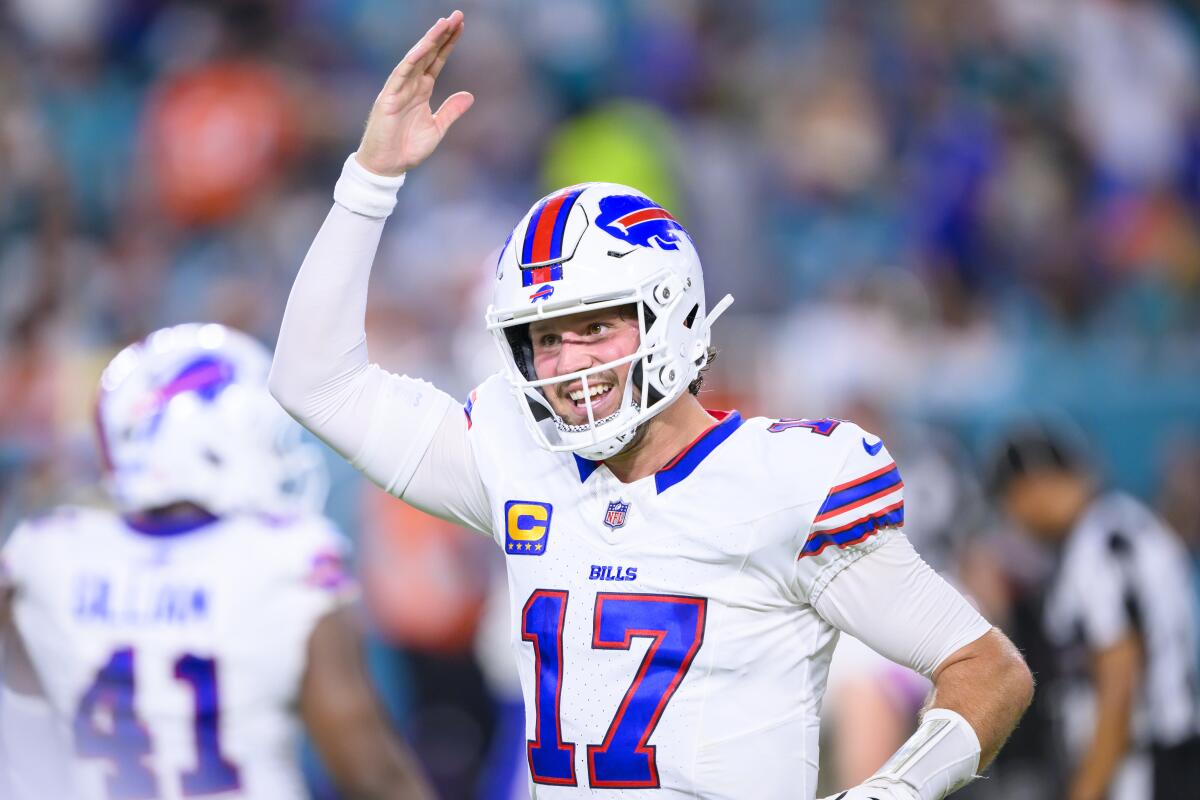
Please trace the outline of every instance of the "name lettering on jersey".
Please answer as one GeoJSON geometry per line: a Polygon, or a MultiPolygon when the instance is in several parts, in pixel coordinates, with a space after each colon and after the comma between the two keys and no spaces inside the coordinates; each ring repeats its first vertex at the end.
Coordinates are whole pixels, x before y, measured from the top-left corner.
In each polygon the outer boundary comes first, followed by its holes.
{"type": "Polygon", "coordinates": [[[118,588],[108,577],[95,575],[81,575],[76,577],[72,610],[75,617],[81,623],[136,625],[182,625],[207,621],[210,604],[207,590],[201,586],[147,582],[130,582],[118,588]]]}
{"type": "Polygon", "coordinates": [[[512,500],[505,503],[506,537],[505,552],[514,555],[541,555],[546,551],[553,509],[551,504],[534,501],[512,500]]]}
{"type": "Polygon", "coordinates": [[[768,427],[768,432],[779,433],[796,428],[804,428],[813,433],[828,437],[832,434],[843,420],[832,418],[813,419],[801,418],[782,418],[768,427]]]}
{"type": "Polygon", "coordinates": [[[590,570],[589,580],[604,581],[633,581],[637,579],[637,567],[601,565],[591,565],[590,570]]]}

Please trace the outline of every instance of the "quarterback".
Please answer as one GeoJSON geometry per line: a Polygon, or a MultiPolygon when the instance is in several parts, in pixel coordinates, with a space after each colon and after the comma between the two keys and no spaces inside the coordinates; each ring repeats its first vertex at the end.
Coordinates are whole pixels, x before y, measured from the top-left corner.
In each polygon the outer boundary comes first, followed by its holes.
{"type": "Polygon", "coordinates": [[[700,262],[686,230],[669,212],[632,187],[600,183],[573,185],[540,200],[517,225],[500,253],[487,320],[505,367],[459,403],[426,382],[386,372],[368,360],[363,323],[370,268],[405,173],[426,159],[474,99],[464,91],[449,96],[435,113],[428,104],[435,82],[464,26],[456,12],[438,21],[396,66],[374,104],[359,150],[347,160],[330,212],[298,274],[283,321],[269,386],[286,409],[382,487],[408,503],[493,537],[507,559],[512,645],[523,687],[530,790],[536,798],[588,797],[608,792],[628,798],[813,798],[816,790],[818,717],[831,651],[841,630],[932,678],[935,689],[918,731],[873,777],[840,798],[941,798],[970,781],[993,757],[1031,698],[1032,679],[1016,649],[919,558],[902,533],[904,484],[882,441],[849,422],[832,419],[764,419],[704,410],[694,393],[709,355],[710,326],[732,299],[707,310],[700,262]]]}
{"type": "Polygon", "coordinates": [[[115,511],[67,506],[21,524],[0,551],[0,630],[5,636],[0,729],[0,792],[4,797],[97,800],[203,797],[285,800],[307,796],[296,757],[302,720],[339,787],[355,797],[417,800],[431,796],[406,750],[378,709],[361,661],[358,636],[344,608],[354,585],[343,569],[343,538],[319,512],[326,485],[318,454],[265,390],[270,354],[250,337],[219,325],[188,324],[161,330],[120,352],[103,373],[96,417],[115,511]],[[47,749],[30,754],[28,720],[39,720],[41,730],[60,745],[57,770],[46,767],[47,749]]]}

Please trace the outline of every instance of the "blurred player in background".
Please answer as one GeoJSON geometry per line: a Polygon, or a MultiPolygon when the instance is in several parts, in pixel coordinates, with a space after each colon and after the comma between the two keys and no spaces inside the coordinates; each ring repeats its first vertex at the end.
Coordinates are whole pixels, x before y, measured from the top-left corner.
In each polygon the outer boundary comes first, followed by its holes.
{"type": "MultiPolygon", "coordinates": [[[[69,766],[53,796],[86,800],[220,796],[280,800],[307,796],[296,756],[302,718],[331,774],[351,798],[425,798],[430,796],[406,749],[379,711],[360,658],[360,639],[346,608],[356,589],[344,570],[344,539],[320,513],[326,483],[318,455],[265,390],[269,353],[251,338],[223,326],[195,324],[163,329],[118,353],[103,374],[97,411],[100,440],[117,511],[64,507],[20,525],[3,548],[2,618],[9,623],[4,674],[7,708],[29,715],[33,695],[44,694],[69,766]]],[[[21,774],[35,766],[19,756],[27,732],[7,723],[5,739],[12,792],[45,799],[44,776],[21,774]]]]}
{"type": "Polygon", "coordinates": [[[552,194],[529,211],[501,250],[487,319],[508,369],[473,391],[465,407],[427,383],[386,372],[368,361],[363,320],[372,260],[405,172],[425,160],[474,99],[464,91],[448,97],[435,115],[429,104],[434,84],[464,26],[459,11],[438,21],[396,67],[374,104],[360,148],[346,163],[331,211],[300,270],[283,321],[270,387],[285,407],[386,490],[411,504],[495,538],[507,559],[512,637],[525,699],[528,766],[536,798],[593,796],[594,789],[631,789],[646,797],[812,798],[816,790],[818,716],[830,653],[842,629],[933,679],[934,699],[914,737],[876,774],[840,799],[939,799],[970,781],[994,756],[1030,699],[1032,680],[1017,651],[918,557],[898,528],[903,520],[902,482],[881,440],[842,420],[744,420],[735,412],[706,412],[695,395],[709,353],[709,328],[732,298],[706,313],[701,265],[686,231],[669,213],[637,190],[614,184],[580,184],[552,194]]]}
{"type": "Polygon", "coordinates": [[[1056,680],[1048,686],[1070,769],[1065,797],[1069,800],[1182,800],[1196,797],[1200,787],[1200,671],[1197,664],[1197,628],[1191,596],[1189,556],[1179,537],[1147,508],[1126,493],[1103,491],[1078,436],[1061,427],[1033,424],[1013,428],[998,446],[991,467],[991,483],[1007,514],[1028,533],[1053,547],[1058,562],[1046,592],[1043,629],[1058,659],[1056,680]]]}

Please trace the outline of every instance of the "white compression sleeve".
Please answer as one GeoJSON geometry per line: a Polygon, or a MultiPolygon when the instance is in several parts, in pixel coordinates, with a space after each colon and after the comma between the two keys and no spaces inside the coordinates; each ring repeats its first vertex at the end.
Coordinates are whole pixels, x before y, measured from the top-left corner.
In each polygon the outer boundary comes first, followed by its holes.
{"type": "Polygon", "coordinates": [[[900,530],[881,534],[888,537],[886,542],[839,573],[816,599],[813,605],[819,614],[835,627],[854,636],[884,656],[929,677],[946,657],[987,633],[992,627],[955,589],[925,563],[900,530]]]}
{"type": "Polygon", "coordinates": [[[486,535],[493,535],[487,494],[480,480],[464,480],[457,476],[462,472],[459,465],[475,463],[462,410],[456,407],[446,414],[402,494],[403,499],[414,507],[435,515],[464,525],[486,535]]]}
{"type": "MultiPolygon", "coordinates": [[[[335,191],[336,201],[301,266],[287,304],[270,376],[270,391],[287,411],[385,490],[398,495],[404,491],[441,423],[457,405],[452,398],[424,381],[394,375],[369,362],[364,327],[370,273],[385,222],[403,178],[375,177],[350,157],[335,191]]],[[[477,480],[473,462],[440,465],[454,470],[445,479],[477,480]]],[[[435,510],[437,498],[428,499],[435,510]]]]}

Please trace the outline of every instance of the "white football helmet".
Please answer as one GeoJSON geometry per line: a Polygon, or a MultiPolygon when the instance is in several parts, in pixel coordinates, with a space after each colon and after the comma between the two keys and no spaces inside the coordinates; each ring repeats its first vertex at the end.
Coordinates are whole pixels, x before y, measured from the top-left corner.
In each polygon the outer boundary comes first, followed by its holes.
{"type": "Polygon", "coordinates": [[[615,183],[587,183],[561,189],[538,201],[516,227],[502,249],[497,265],[493,301],[486,313],[487,328],[492,331],[534,437],[545,449],[571,452],[589,460],[605,459],[619,452],[632,441],[638,428],[684,393],[707,361],[711,325],[734,299],[728,295],[706,315],[702,268],[689,234],[672,215],[638,190],[615,183]],[[538,379],[534,371],[528,327],[530,322],[636,303],[640,337],[637,351],[620,359],[566,375],[538,379]],[[618,411],[596,420],[588,390],[589,377],[628,363],[632,365],[618,411]],[[556,414],[543,392],[544,387],[582,380],[588,423],[571,426],[556,414]]]}
{"type": "Polygon", "coordinates": [[[110,491],[118,507],[125,512],[151,510],[179,502],[192,502],[217,515],[247,511],[282,515],[321,510],[329,481],[318,449],[302,442],[300,427],[278,406],[266,388],[271,355],[261,344],[241,332],[216,324],[187,324],[161,329],[118,353],[103,372],[97,404],[97,428],[110,491]]]}

